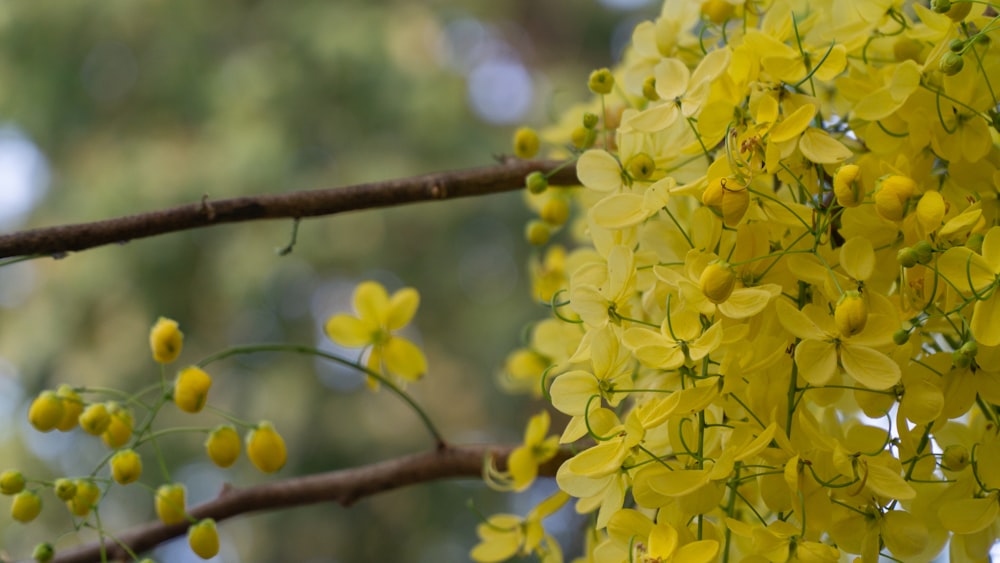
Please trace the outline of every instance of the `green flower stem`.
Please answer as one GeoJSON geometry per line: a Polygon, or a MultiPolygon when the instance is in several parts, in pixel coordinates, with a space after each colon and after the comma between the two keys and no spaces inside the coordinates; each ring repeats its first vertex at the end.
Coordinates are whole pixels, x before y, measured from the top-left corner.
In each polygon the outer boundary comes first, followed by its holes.
{"type": "Polygon", "coordinates": [[[357,370],[378,381],[388,388],[410,406],[428,430],[439,448],[444,447],[446,443],[442,436],[430,419],[427,413],[404,391],[385,376],[366,367],[346,359],[310,346],[291,344],[254,344],[252,345],[236,346],[219,352],[201,360],[196,365],[202,368],[217,361],[233,356],[251,354],[263,352],[286,352],[319,357],[357,370]]]}

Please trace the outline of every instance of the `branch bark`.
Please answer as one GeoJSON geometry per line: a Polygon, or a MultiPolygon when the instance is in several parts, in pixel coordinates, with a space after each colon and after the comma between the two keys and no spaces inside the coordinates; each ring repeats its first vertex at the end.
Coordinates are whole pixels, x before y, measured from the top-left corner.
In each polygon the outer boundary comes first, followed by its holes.
{"type": "Polygon", "coordinates": [[[300,219],[357,210],[398,205],[417,202],[483,195],[523,188],[525,176],[533,171],[554,172],[549,178],[550,185],[566,186],[579,184],[574,165],[553,161],[530,161],[510,160],[498,165],[341,187],[215,200],[204,199],[200,202],[171,208],[99,221],[41,228],[0,235],[0,258],[39,255],[63,256],[67,252],[78,251],[113,243],[123,243],[131,240],[225,223],[282,218],[300,219]]]}
{"type": "MultiPolygon", "coordinates": [[[[447,446],[434,450],[354,468],[291,478],[248,488],[224,487],[217,498],[189,509],[189,514],[196,519],[213,518],[217,521],[254,511],[269,510],[332,501],[347,507],[368,496],[410,485],[448,478],[477,478],[481,476],[485,457],[490,454],[499,468],[505,468],[507,459],[515,446],[493,445],[468,445],[464,446],[447,446]]],[[[186,533],[188,524],[167,525],[154,520],[114,535],[116,539],[138,553],[148,550],[163,542],[186,533]]],[[[88,563],[101,561],[100,543],[94,542],[58,552],[53,563],[88,563]]],[[[569,451],[560,451],[555,458],[539,468],[539,476],[554,476],[559,465],[569,457],[569,451]]],[[[107,540],[105,546],[109,560],[127,559],[127,555],[120,545],[107,540]]]]}

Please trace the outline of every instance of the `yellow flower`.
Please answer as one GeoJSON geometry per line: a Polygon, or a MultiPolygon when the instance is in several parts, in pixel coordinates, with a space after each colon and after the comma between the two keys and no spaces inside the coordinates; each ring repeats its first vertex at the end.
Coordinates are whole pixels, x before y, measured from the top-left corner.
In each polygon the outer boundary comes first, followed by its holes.
{"type": "Polygon", "coordinates": [[[906,213],[909,198],[913,196],[916,189],[916,183],[906,176],[892,175],[881,180],[875,194],[875,205],[878,212],[882,217],[891,221],[900,221],[906,213]]]}
{"type": "Polygon", "coordinates": [[[215,521],[210,519],[204,519],[189,527],[188,532],[188,543],[192,550],[200,557],[204,559],[209,559],[217,555],[219,551],[220,545],[218,533],[215,521]]]}
{"type": "Polygon", "coordinates": [[[173,399],[178,408],[186,412],[195,413],[201,411],[207,400],[207,395],[212,383],[211,377],[203,370],[195,366],[190,366],[180,371],[177,376],[174,388],[173,399]]]}
{"type": "Polygon", "coordinates": [[[136,481],[141,476],[142,470],[142,461],[139,455],[132,449],[121,450],[114,454],[110,461],[112,476],[116,482],[122,485],[126,485],[136,481]]]}
{"type": "Polygon", "coordinates": [[[34,428],[42,432],[49,432],[57,427],[58,424],[62,421],[65,410],[62,399],[54,392],[50,390],[46,390],[41,392],[34,400],[29,408],[28,417],[29,421],[34,428]]]}
{"type": "Polygon", "coordinates": [[[558,436],[546,436],[550,423],[550,417],[548,411],[542,411],[541,413],[531,418],[525,431],[523,444],[514,449],[508,458],[508,470],[512,478],[512,484],[513,490],[520,491],[527,489],[535,479],[540,465],[553,458],[558,451],[558,436]]]}
{"type": "Polygon", "coordinates": [[[97,503],[100,496],[100,488],[90,480],[78,479],[75,483],[76,487],[74,496],[66,502],[67,507],[73,515],[80,517],[86,516],[97,503]]]}
{"type": "Polygon", "coordinates": [[[23,523],[28,523],[35,519],[40,513],[42,506],[41,498],[35,492],[25,490],[14,496],[11,508],[11,516],[16,520],[23,523]]]}
{"type": "Polygon", "coordinates": [[[241,441],[236,429],[229,425],[221,425],[212,430],[205,442],[205,447],[208,455],[212,462],[218,466],[224,468],[230,467],[236,460],[239,456],[241,449],[241,441]]]}
{"type": "Polygon", "coordinates": [[[350,347],[372,347],[367,363],[368,368],[376,372],[392,374],[413,382],[424,375],[427,369],[427,361],[422,351],[410,341],[393,333],[405,327],[412,319],[419,305],[419,294],[413,288],[405,288],[396,292],[390,297],[382,285],[373,281],[367,281],[358,285],[354,293],[353,301],[356,317],[343,314],[332,316],[325,325],[327,335],[336,343],[350,347]]]}
{"type": "Polygon", "coordinates": [[[565,493],[559,492],[543,501],[525,517],[509,514],[495,514],[477,527],[477,534],[482,541],[471,550],[470,558],[479,563],[493,563],[506,560],[517,555],[526,556],[532,554],[538,555],[544,563],[562,561],[561,552],[557,543],[545,533],[541,521],[562,507],[570,497],[565,493]]]}
{"type": "Polygon", "coordinates": [[[993,227],[986,234],[983,240],[981,254],[977,254],[967,247],[954,247],[947,250],[938,260],[938,271],[954,287],[964,295],[975,295],[975,301],[970,326],[973,334],[980,345],[987,346],[1000,346],[1000,266],[1000,227],[993,227]]]}
{"type": "Polygon", "coordinates": [[[171,363],[176,360],[182,350],[183,338],[183,333],[179,330],[178,323],[175,321],[161,316],[154,325],[151,330],[149,338],[153,359],[157,362],[163,364],[171,363]]]}
{"type": "Polygon", "coordinates": [[[277,471],[285,465],[287,458],[287,452],[283,438],[276,432],[271,422],[267,421],[262,421],[252,430],[248,434],[246,439],[247,445],[247,454],[253,464],[261,471],[265,473],[272,473],[277,471]]]}
{"type": "Polygon", "coordinates": [[[181,523],[186,520],[185,502],[186,490],[182,484],[164,484],[157,489],[155,499],[155,508],[158,518],[165,524],[169,525],[181,523]]]}

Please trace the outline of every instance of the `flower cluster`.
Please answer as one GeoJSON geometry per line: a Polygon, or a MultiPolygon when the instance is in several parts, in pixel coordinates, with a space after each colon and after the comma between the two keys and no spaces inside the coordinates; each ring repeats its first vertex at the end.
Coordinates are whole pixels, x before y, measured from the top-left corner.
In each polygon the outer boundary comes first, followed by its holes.
{"type": "MultiPolygon", "coordinates": [[[[103,533],[99,520],[100,503],[108,488],[140,482],[143,477],[143,458],[137,450],[149,443],[162,465],[162,450],[155,445],[158,438],[177,430],[200,432],[208,435],[205,445],[207,456],[217,465],[225,468],[235,463],[241,452],[241,439],[232,423],[228,422],[212,428],[176,429],[153,429],[153,421],[164,406],[171,402],[181,411],[194,414],[205,408],[213,378],[200,367],[191,365],[179,371],[172,385],[162,376],[160,384],[131,395],[114,389],[78,389],[62,384],[58,389],[42,391],[33,401],[28,412],[29,423],[37,430],[70,432],[79,426],[84,433],[100,437],[112,452],[88,475],[81,477],[62,477],[54,480],[28,479],[18,470],[0,472],[0,492],[13,497],[10,512],[15,520],[26,524],[38,517],[43,508],[42,495],[46,489],[67,506],[77,528],[87,525],[103,533]],[[121,397],[121,401],[89,401],[82,397],[106,395],[110,393],[121,397]],[[135,425],[134,407],[141,407],[145,412],[140,425],[135,425]],[[101,477],[100,472],[106,467],[109,477],[101,477]],[[151,402],[146,395],[160,393],[151,402]]],[[[197,520],[187,512],[185,485],[170,482],[163,464],[165,482],[155,489],[155,507],[158,518],[166,524],[190,523],[189,542],[193,551],[206,560],[219,552],[219,540],[214,521],[210,519],[197,520]]],[[[284,441],[268,420],[256,424],[238,423],[247,429],[246,442],[247,456],[255,467],[266,473],[278,471],[285,464],[287,453],[284,441]]],[[[150,332],[149,342],[153,359],[162,366],[174,362],[182,351],[183,336],[176,321],[160,317],[150,332]]],[[[54,557],[55,549],[50,543],[37,545],[34,556],[35,560],[46,561],[54,557]]]]}
{"type": "MultiPolygon", "coordinates": [[[[584,561],[838,561],[850,553],[872,563],[881,557],[927,562],[947,549],[952,560],[986,560],[1000,530],[1000,84],[1000,47],[994,36],[1000,25],[996,3],[960,1],[834,0],[666,0],[659,18],[637,25],[621,66],[592,73],[588,84],[596,98],[539,136],[555,153],[574,160],[583,189],[559,190],[529,177],[531,206],[540,211],[553,200],[570,201],[577,212],[561,245],[552,246],[533,268],[536,294],[555,314],[536,325],[530,344],[509,357],[507,380],[511,388],[542,389],[554,408],[569,417],[559,439],[577,452],[558,469],[557,483],[591,519],[584,561]]],[[[536,513],[523,520],[507,515],[491,518],[472,554],[478,561],[499,561],[518,552],[542,551],[536,513]]],[[[547,236],[528,237],[542,245],[562,227],[543,218],[547,236]]],[[[528,431],[528,447],[542,443],[537,429],[528,431]]]]}

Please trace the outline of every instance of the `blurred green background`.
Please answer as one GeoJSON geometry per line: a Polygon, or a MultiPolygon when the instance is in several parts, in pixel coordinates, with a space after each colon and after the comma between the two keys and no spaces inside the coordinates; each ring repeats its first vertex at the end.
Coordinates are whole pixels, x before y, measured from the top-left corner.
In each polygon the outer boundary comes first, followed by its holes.
{"type": "MultiPolygon", "coordinates": [[[[488,164],[508,149],[511,132],[520,123],[544,126],[565,106],[585,98],[588,71],[613,63],[635,22],[655,16],[657,8],[642,0],[382,1],[178,1],[32,2],[21,0],[0,3],[0,231],[93,220],[212,198],[326,187],[488,164]]],[[[377,278],[393,290],[406,285],[420,289],[423,301],[409,336],[423,344],[431,364],[428,378],[409,388],[452,442],[517,442],[525,419],[540,406],[502,393],[494,380],[508,351],[519,344],[525,323],[546,313],[529,299],[525,266],[530,250],[520,233],[528,214],[518,193],[305,220],[292,255],[281,257],[274,251],[290,241],[291,221],[235,225],[175,234],[0,268],[0,463],[39,479],[88,474],[107,451],[83,432],[39,434],[26,423],[26,405],[39,390],[65,383],[136,390],[160,378],[146,347],[148,328],[160,314],[179,320],[187,339],[180,366],[229,346],[264,341],[328,345],[319,330],[328,315],[350,309],[351,290],[358,281],[377,278]]],[[[330,504],[241,517],[222,523],[222,562],[463,561],[475,541],[476,515],[465,507],[470,498],[482,512],[527,510],[538,490],[509,499],[475,482],[444,482],[383,494],[346,509],[330,504]]],[[[427,449],[432,443],[414,415],[390,393],[369,394],[355,374],[298,357],[263,354],[214,364],[211,403],[247,420],[272,419],[289,443],[290,461],[278,477],[348,467],[427,449]]],[[[216,470],[204,457],[200,433],[161,439],[173,479],[187,484],[190,504],[213,498],[225,481],[241,486],[267,481],[243,457],[231,471],[216,470]]],[[[68,547],[93,535],[72,533],[72,520],[49,492],[41,518],[27,527],[0,513],[0,558],[24,558],[40,540],[68,547]]],[[[101,513],[106,529],[118,530],[153,517],[149,490],[115,487],[101,513]]],[[[169,406],[157,426],[217,424],[216,414],[181,415],[169,406]]],[[[182,540],[153,553],[161,561],[186,561],[192,556],[182,540]]],[[[161,482],[151,450],[143,447],[148,485],[161,482]]]]}

